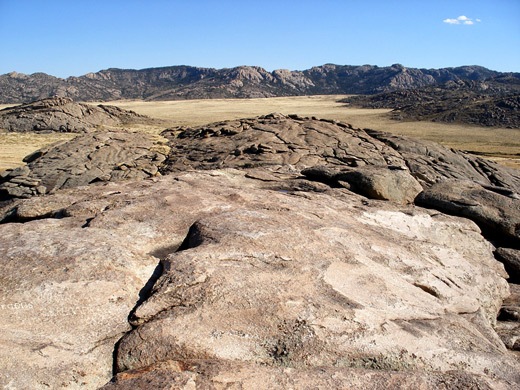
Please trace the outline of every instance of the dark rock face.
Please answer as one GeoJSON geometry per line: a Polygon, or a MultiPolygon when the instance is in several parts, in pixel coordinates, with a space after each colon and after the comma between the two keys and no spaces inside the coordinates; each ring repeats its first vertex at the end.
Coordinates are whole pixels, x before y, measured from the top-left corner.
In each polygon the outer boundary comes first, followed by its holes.
{"type": "Polygon", "coordinates": [[[372,108],[392,108],[391,119],[402,120],[423,120],[452,123],[462,123],[476,125],[515,128],[520,128],[520,77],[514,75],[496,77],[483,81],[459,80],[437,85],[382,93],[371,96],[354,96],[341,100],[349,105],[372,108]]]}
{"type": "Polygon", "coordinates": [[[333,121],[276,114],[255,118],[215,123],[195,129],[175,128],[164,131],[161,135],[171,140],[172,149],[163,171],[168,172],[183,170],[187,168],[202,169],[213,169],[223,167],[251,167],[269,165],[292,165],[296,167],[310,167],[316,165],[356,166],[369,165],[405,165],[404,160],[391,148],[369,136],[361,130],[354,130],[350,125],[333,121]]]}
{"type": "Polygon", "coordinates": [[[487,186],[503,187],[505,191],[520,193],[520,174],[518,170],[501,166],[490,161],[447,148],[433,142],[419,140],[366,129],[354,129],[348,124],[327,120],[289,115],[271,114],[262,117],[214,123],[195,129],[180,127],[164,131],[162,135],[171,141],[172,149],[163,169],[163,173],[184,170],[188,168],[201,169],[212,169],[224,167],[240,168],[278,164],[289,164],[301,169],[325,165],[338,168],[359,168],[365,166],[378,166],[396,170],[408,169],[412,176],[425,188],[445,179],[470,180],[487,186]]]}
{"type": "Polygon", "coordinates": [[[520,284],[516,284],[510,283],[510,289],[511,295],[504,300],[501,310],[499,314],[496,328],[499,336],[500,336],[504,343],[510,350],[515,351],[516,356],[520,357],[520,284]]]}
{"type": "Polygon", "coordinates": [[[422,206],[436,209],[450,214],[459,215],[470,219],[513,242],[520,242],[520,200],[517,195],[512,197],[487,189],[474,182],[466,181],[446,180],[435,184],[421,193],[416,199],[416,203],[422,206]]]}
{"type": "Polygon", "coordinates": [[[504,265],[510,277],[510,282],[513,283],[520,284],[520,250],[509,248],[498,248],[495,253],[495,254],[504,265]]]}
{"type": "Polygon", "coordinates": [[[367,134],[389,146],[399,153],[412,174],[425,188],[447,179],[451,179],[476,182],[488,187],[492,187],[499,192],[501,187],[504,194],[512,196],[520,193],[520,172],[516,169],[501,166],[488,160],[470,155],[454,149],[448,148],[430,141],[420,140],[367,129],[367,134]]]}
{"type": "Polygon", "coordinates": [[[271,73],[260,67],[244,66],[228,69],[217,69],[180,66],[136,70],[110,69],[64,80],[40,73],[32,75],[13,73],[0,76],[0,103],[26,102],[49,97],[54,95],[73,98],[82,101],[95,101],[127,99],[168,100],[210,98],[245,98],[323,94],[357,94],[374,93],[430,85],[435,83],[462,79],[481,80],[500,75],[500,73],[476,66],[438,69],[419,69],[407,68],[398,64],[387,67],[367,66],[345,66],[328,64],[303,71],[276,70],[271,73]]]}
{"type": "Polygon", "coordinates": [[[69,98],[54,97],[0,110],[0,130],[11,132],[27,132],[32,131],[43,132],[47,131],[81,133],[90,132],[98,128],[109,126],[120,126],[126,124],[152,122],[152,119],[138,114],[132,111],[123,110],[114,106],[97,105],[97,107],[81,103],[75,103],[69,98]]]}
{"type": "Polygon", "coordinates": [[[158,169],[166,158],[169,148],[158,139],[141,133],[120,132],[97,132],[87,135],[77,137],[70,141],[50,146],[35,152],[23,160],[29,164],[21,167],[0,172],[0,198],[4,199],[15,198],[21,198],[52,193],[60,189],[81,186],[100,181],[136,180],[158,175],[158,169]]]}

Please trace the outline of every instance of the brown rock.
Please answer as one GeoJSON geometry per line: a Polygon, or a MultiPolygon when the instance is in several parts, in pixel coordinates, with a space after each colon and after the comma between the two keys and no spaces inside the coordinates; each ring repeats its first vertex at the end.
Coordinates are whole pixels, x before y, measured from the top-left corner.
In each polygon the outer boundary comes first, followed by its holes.
{"type": "Polygon", "coordinates": [[[386,200],[407,204],[408,203],[413,203],[415,198],[423,189],[414,177],[410,175],[406,168],[402,169],[390,169],[386,166],[381,167],[375,166],[367,166],[355,169],[338,169],[323,167],[304,169],[301,173],[310,178],[343,186],[355,192],[373,199],[386,200]]]}
{"type": "Polygon", "coordinates": [[[495,253],[497,257],[505,266],[505,268],[509,275],[510,279],[510,283],[520,283],[520,250],[509,248],[498,248],[495,253]]]}

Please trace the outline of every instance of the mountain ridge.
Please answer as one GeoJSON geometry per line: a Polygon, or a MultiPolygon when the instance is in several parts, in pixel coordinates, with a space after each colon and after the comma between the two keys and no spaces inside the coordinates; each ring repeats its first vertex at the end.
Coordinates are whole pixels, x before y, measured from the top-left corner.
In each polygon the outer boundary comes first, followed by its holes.
{"type": "Polygon", "coordinates": [[[304,70],[277,69],[270,72],[259,66],[240,66],[232,68],[205,68],[183,65],[141,69],[140,70],[111,68],[77,77],[72,76],[65,79],[39,72],[29,75],[13,72],[0,75],[0,104],[28,102],[53,96],[68,97],[78,101],[104,101],[124,99],[161,100],[205,99],[214,98],[252,98],[328,94],[370,94],[430,85],[455,80],[482,80],[510,73],[498,72],[477,65],[435,69],[408,68],[400,64],[383,67],[372,65],[346,65],[327,64],[304,70]]]}

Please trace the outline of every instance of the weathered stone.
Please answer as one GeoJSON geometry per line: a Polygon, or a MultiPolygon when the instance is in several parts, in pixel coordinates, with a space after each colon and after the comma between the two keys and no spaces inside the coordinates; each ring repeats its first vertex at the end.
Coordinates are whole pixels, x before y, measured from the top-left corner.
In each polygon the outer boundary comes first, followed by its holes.
{"type": "Polygon", "coordinates": [[[292,119],[281,114],[270,114],[263,117],[215,123],[196,129],[175,128],[164,131],[162,135],[170,140],[172,148],[167,161],[162,169],[163,173],[184,170],[188,168],[203,169],[213,169],[223,167],[246,168],[269,165],[284,165],[289,164],[301,168],[311,167],[317,165],[348,166],[359,166],[364,164],[381,166],[392,165],[405,165],[404,161],[397,152],[368,135],[362,130],[355,130],[346,124],[306,118],[292,119]],[[219,129],[224,125],[228,128],[241,129],[241,132],[223,133],[219,129]]]}
{"type": "Polygon", "coordinates": [[[520,250],[509,248],[498,248],[495,253],[497,257],[505,266],[505,268],[509,275],[511,283],[520,283],[520,250]]]}
{"type": "MultiPolygon", "coordinates": [[[[48,131],[81,133],[93,131],[102,127],[118,126],[131,123],[152,123],[152,119],[134,112],[121,109],[117,107],[103,105],[93,106],[82,103],[74,103],[71,98],[54,97],[0,110],[0,128],[10,132],[48,131]]],[[[30,156],[29,159],[36,157],[30,156]]]]}
{"type": "Polygon", "coordinates": [[[390,169],[385,166],[381,167],[373,166],[368,166],[355,169],[336,169],[329,167],[315,167],[302,170],[302,174],[311,179],[342,186],[355,192],[373,199],[387,200],[399,203],[413,203],[415,198],[423,189],[419,183],[406,170],[394,169],[390,169]]]}
{"type": "Polygon", "coordinates": [[[30,155],[28,159],[28,165],[8,171],[0,181],[0,197],[6,198],[15,197],[25,197],[51,193],[61,188],[69,188],[86,185],[98,181],[111,181],[139,179],[157,175],[159,166],[165,161],[166,156],[160,157],[159,150],[168,151],[160,138],[139,133],[109,131],[111,132],[97,132],[77,137],[70,141],[47,147],[30,155]],[[123,163],[129,168],[124,171],[119,169],[123,163]],[[156,147],[160,141],[160,148],[156,147]]]}
{"type": "MultiPolygon", "coordinates": [[[[515,387],[520,366],[511,357],[491,326],[508,291],[503,266],[493,258],[492,249],[473,222],[406,205],[366,200],[341,188],[314,192],[275,190],[290,178],[300,181],[298,172],[273,167],[251,179],[238,170],[191,172],[136,182],[123,182],[63,190],[53,195],[16,202],[12,205],[32,219],[60,213],[61,219],[48,218],[0,225],[1,298],[6,310],[0,318],[0,358],[4,365],[0,385],[34,389],[45,383],[49,388],[74,387],[96,388],[111,378],[114,348],[118,370],[142,369],[165,359],[207,358],[220,370],[227,358],[236,361],[224,371],[231,375],[242,363],[246,373],[264,370],[282,372],[288,368],[296,370],[295,378],[317,377],[308,383],[323,383],[319,372],[337,373],[339,384],[358,367],[369,369],[356,379],[364,386],[394,380],[404,386],[431,381],[433,387],[439,377],[498,388],[515,387]],[[152,272],[160,259],[161,267],[152,272]]],[[[145,380],[160,380],[160,372],[145,380]]]]}
{"type": "Polygon", "coordinates": [[[511,295],[504,300],[498,319],[496,329],[498,334],[508,348],[516,352],[519,359],[520,359],[520,285],[510,283],[510,287],[511,295]]]}
{"type": "Polygon", "coordinates": [[[490,229],[495,233],[506,237],[506,239],[515,241],[520,240],[520,200],[506,196],[496,192],[489,190],[474,182],[454,180],[446,180],[435,184],[420,194],[416,199],[416,203],[423,206],[437,209],[443,212],[462,216],[473,220],[485,228],[490,229]]]}
{"type": "Polygon", "coordinates": [[[111,383],[104,386],[99,390],[128,390],[150,388],[158,390],[181,390],[193,388],[215,389],[230,388],[267,390],[276,389],[329,389],[333,390],[348,389],[392,390],[417,389],[426,390],[493,389],[510,389],[511,384],[477,375],[473,375],[460,371],[452,371],[444,373],[430,372],[379,370],[358,368],[343,368],[325,367],[301,369],[268,366],[242,362],[218,360],[179,360],[161,362],[151,366],[118,374],[111,383]]]}
{"type": "Polygon", "coordinates": [[[397,151],[406,163],[412,175],[425,187],[447,179],[470,180],[485,186],[496,186],[520,194],[520,170],[501,166],[488,160],[473,156],[463,152],[448,148],[430,141],[420,140],[378,131],[365,129],[368,134],[397,151]]]}

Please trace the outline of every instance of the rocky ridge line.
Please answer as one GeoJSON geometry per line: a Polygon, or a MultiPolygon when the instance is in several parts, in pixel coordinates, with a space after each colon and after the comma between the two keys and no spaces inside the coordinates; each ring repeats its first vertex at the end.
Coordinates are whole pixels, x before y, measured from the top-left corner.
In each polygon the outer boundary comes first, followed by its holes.
{"type": "Polygon", "coordinates": [[[251,98],[327,94],[368,94],[429,85],[458,79],[481,80],[503,74],[477,66],[466,66],[455,68],[431,69],[421,69],[407,68],[399,64],[386,67],[380,67],[368,65],[357,66],[326,64],[301,71],[291,71],[282,69],[271,72],[256,66],[242,66],[226,69],[201,68],[186,66],[177,66],[137,70],[109,69],[79,77],[72,77],[61,79],[41,73],[26,75],[14,72],[0,76],[0,103],[12,103],[27,102],[52,96],[70,97],[79,101],[106,101],[123,99],[167,100],[221,98],[251,98]]]}

